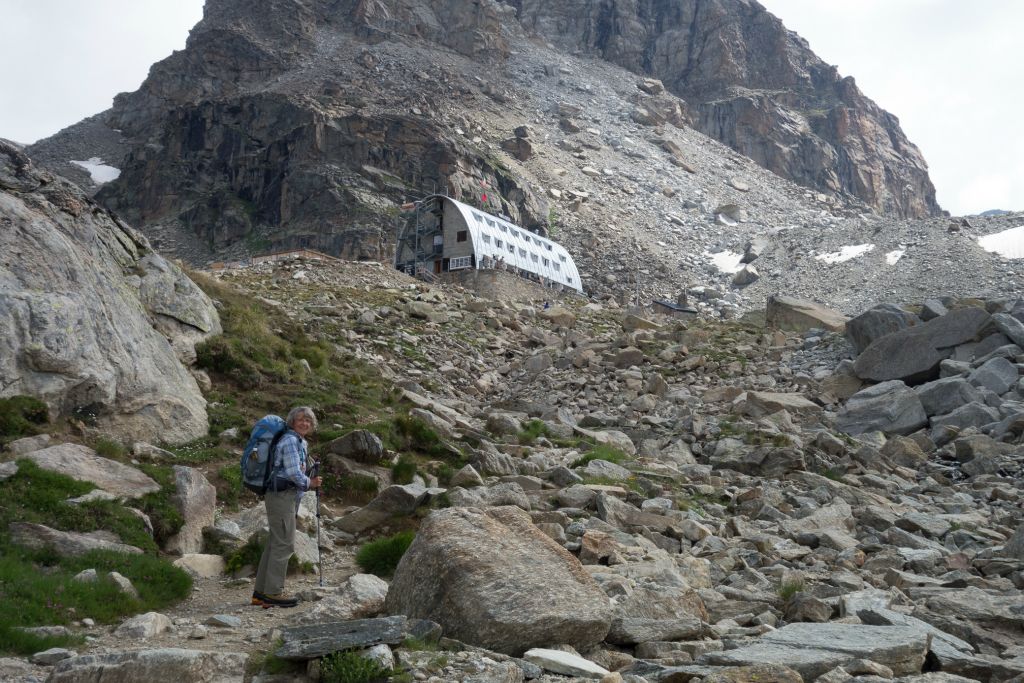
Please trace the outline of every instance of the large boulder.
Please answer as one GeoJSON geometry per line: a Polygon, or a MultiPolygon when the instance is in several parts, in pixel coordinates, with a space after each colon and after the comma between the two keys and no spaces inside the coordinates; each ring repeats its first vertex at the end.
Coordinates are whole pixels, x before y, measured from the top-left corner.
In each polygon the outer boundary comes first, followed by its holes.
{"type": "Polygon", "coordinates": [[[912,384],[930,381],[938,378],[940,363],[951,355],[956,346],[981,337],[992,329],[992,320],[987,312],[980,308],[971,307],[952,311],[943,316],[930,320],[923,324],[905,328],[878,338],[865,348],[855,362],[854,373],[862,379],[880,382],[899,379],[912,384]]]}
{"type": "Polygon", "coordinates": [[[921,322],[915,315],[900,308],[893,304],[880,304],[852,319],[846,325],[846,335],[853,346],[856,354],[860,353],[874,341],[886,335],[915,325],[921,322]]]}
{"type": "Polygon", "coordinates": [[[160,485],[146,474],[134,467],[100,456],[93,449],[77,444],[60,444],[55,446],[32,452],[24,456],[43,469],[58,473],[79,481],[90,482],[101,490],[121,498],[137,498],[160,490],[160,485]]]}
{"type": "Polygon", "coordinates": [[[385,605],[385,612],[438,621],[447,635],[478,646],[517,655],[531,648],[557,643],[585,647],[601,642],[609,631],[613,611],[609,599],[574,556],[532,524],[528,514],[512,506],[482,510],[475,508],[451,508],[435,512],[424,521],[417,536],[397,568],[385,605]]]}
{"type": "Polygon", "coordinates": [[[243,653],[211,652],[170,648],[155,649],[83,655],[66,659],[56,664],[47,680],[50,683],[81,683],[101,681],[105,683],[133,683],[137,681],[188,681],[198,683],[243,683],[248,655],[243,653]]]}
{"type": "Polygon", "coordinates": [[[17,256],[0,262],[0,345],[0,382],[5,395],[26,394],[45,400],[53,416],[90,415],[101,430],[125,441],[151,439],[155,433],[165,442],[185,442],[207,434],[208,426],[205,401],[196,382],[178,358],[190,356],[193,342],[220,331],[219,318],[209,299],[178,268],[153,252],[145,238],[85,196],[77,187],[60,178],[35,170],[26,155],[8,143],[0,140],[0,213],[6,221],[0,233],[0,253],[17,256]]]}
{"type": "Polygon", "coordinates": [[[815,303],[786,296],[776,296],[769,297],[766,310],[766,324],[770,327],[786,330],[801,332],[816,328],[822,328],[830,331],[842,333],[848,320],[844,315],[815,303]]]}
{"type": "Polygon", "coordinates": [[[917,386],[915,390],[928,416],[943,415],[951,412],[957,408],[968,403],[981,401],[982,397],[975,387],[963,377],[955,376],[940,379],[917,386]]]}
{"type": "Polygon", "coordinates": [[[901,381],[894,380],[881,383],[867,388],[852,396],[837,416],[837,427],[846,433],[855,435],[873,431],[880,431],[890,434],[909,434],[927,424],[927,417],[919,396],[901,381]]]}

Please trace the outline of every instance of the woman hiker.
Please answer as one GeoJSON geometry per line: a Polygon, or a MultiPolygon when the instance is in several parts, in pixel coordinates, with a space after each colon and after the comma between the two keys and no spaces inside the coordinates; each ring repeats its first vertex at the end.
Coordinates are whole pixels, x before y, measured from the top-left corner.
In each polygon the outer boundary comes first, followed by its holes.
{"type": "Polygon", "coordinates": [[[289,412],[286,421],[289,430],[281,437],[275,450],[273,470],[269,489],[264,496],[269,529],[269,534],[258,568],[251,604],[263,606],[292,607],[298,604],[297,598],[284,594],[284,584],[289,560],[294,551],[297,506],[303,492],[321,487],[320,476],[306,477],[308,445],[305,437],[317,429],[317,418],[310,407],[296,407],[289,412]]]}

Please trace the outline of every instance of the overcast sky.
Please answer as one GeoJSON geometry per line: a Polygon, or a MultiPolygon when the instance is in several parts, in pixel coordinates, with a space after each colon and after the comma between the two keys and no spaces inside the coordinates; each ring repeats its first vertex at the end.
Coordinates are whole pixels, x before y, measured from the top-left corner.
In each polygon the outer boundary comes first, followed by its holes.
{"type": "MultiPolygon", "coordinates": [[[[906,133],[925,155],[941,206],[957,214],[968,214],[994,208],[1024,210],[1024,68],[1019,36],[1024,25],[1024,0],[763,0],[762,4],[804,38],[824,61],[837,65],[842,75],[853,75],[864,93],[899,118],[906,133]]],[[[0,55],[0,136],[28,144],[109,107],[115,93],[137,89],[151,64],[183,47],[189,30],[202,16],[201,0],[0,0],[3,26],[0,55]]]]}

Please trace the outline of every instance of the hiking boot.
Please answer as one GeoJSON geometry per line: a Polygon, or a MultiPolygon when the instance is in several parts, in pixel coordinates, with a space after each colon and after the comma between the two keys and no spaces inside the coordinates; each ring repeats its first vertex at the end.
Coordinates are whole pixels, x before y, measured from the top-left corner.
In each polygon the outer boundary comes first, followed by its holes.
{"type": "Polygon", "coordinates": [[[252,596],[251,600],[251,604],[255,606],[263,606],[265,601],[265,596],[261,593],[254,590],[252,596]]]}
{"type": "Polygon", "coordinates": [[[264,607],[279,607],[286,608],[295,607],[298,603],[298,598],[282,593],[279,594],[271,595],[262,594],[260,598],[264,607]]]}

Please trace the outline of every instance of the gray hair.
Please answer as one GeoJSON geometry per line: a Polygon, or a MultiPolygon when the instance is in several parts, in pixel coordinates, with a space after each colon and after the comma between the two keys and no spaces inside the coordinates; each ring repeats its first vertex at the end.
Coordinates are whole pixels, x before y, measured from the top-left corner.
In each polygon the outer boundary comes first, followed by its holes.
{"type": "Polygon", "coordinates": [[[300,416],[304,415],[309,417],[312,420],[313,430],[315,432],[318,426],[318,421],[311,407],[301,406],[292,409],[288,414],[286,422],[289,427],[293,427],[296,419],[300,416]]]}

